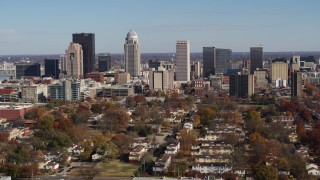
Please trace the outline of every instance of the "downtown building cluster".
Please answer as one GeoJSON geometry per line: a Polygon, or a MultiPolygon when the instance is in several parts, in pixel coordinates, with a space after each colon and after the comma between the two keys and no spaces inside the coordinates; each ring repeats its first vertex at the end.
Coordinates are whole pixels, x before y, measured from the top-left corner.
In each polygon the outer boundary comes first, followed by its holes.
{"type": "Polygon", "coordinates": [[[141,63],[141,47],[137,33],[130,29],[125,38],[123,59],[119,63],[115,63],[110,53],[95,54],[95,34],[89,33],[78,33],[72,35],[72,41],[67,47],[64,54],[58,58],[44,59],[44,66],[40,63],[23,62],[13,63],[4,62],[0,67],[0,74],[7,79],[0,86],[0,101],[11,101],[28,103],[45,102],[49,99],[69,101],[82,101],[87,98],[121,96],[129,96],[136,93],[145,93],[149,91],[162,91],[166,93],[174,91],[181,93],[181,87],[190,86],[194,89],[194,96],[201,97],[207,93],[219,91],[227,91],[231,97],[249,98],[260,89],[270,86],[287,90],[287,95],[301,97],[304,82],[319,83],[319,77],[316,71],[316,63],[314,59],[295,55],[290,59],[281,58],[265,59],[262,46],[250,47],[250,55],[249,59],[235,61],[232,56],[232,50],[213,47],[203,47],[202,61],[190,61],[190,40],[177,40],[174,61],[151,60],[146,63],[141,63]]]}

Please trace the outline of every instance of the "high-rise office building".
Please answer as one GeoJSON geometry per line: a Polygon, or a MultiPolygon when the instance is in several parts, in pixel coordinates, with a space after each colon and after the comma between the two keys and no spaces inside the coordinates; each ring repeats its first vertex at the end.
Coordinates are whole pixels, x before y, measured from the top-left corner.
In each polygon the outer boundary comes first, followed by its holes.
{"type": "Polygon", "coordinates": [[[79,34],[73,34],[73,43],[77,43],[81,45],[82,46],[83,54],[83,74],[89,73],[93,71],[95,71],[95,34],[91,33],[81,33],[79,34]]]}
{"type": "Polygon", "coordinates": [[[286,60],[287,59],[274,59],[271,65],[271,82],[274,84],[278,80],[287,82],[288,80],[288,64],[286,60]]]}
{"type": "Polygon", "coordinates": [[[295,55],[292,57],[291,64],[292,71],[299,71],[300,69],[300,56],[299,55],[295,55]]]}
{"type": "Polygon", "coordinates": [[[291,75],[291,97],[296,97],[301,98],[303,90],[302,89],[304,82],[303,84],[302,72],[292,72],[291,75]]]}
{"type": "Polygon", "coordinates": [[[60,100],[69,101],[72,99],[71,81],[67,79],[60,82],[50,85],[48,89],[49,89],[50,99],[60,100]]]}
{"type": "Polygon", "coordinates": [[[51,77],[55,79],[58,79],[59,77],[59,59],[45,59],[44,64],[45,62],[45,77],[51,77]]]}
{"type": "Polygon", "coordinates": [[[192,76],[195,80],[196,79],[200,78],[201,74],[201,63],[197,61],[195,62],[193,62],[191,66],[191,70],[192,76]]]}
{"type": "Polygon", "coordinates": [[[215,74],[215,68],[214,70],[215,64],[214,66],[215,60],[215,47],[203,47],[203,75],[204,77],[208,77],[215,74]]]}
{"type": "Polygon", "coordinates": [[[111,69],[111,57],[110,53],[102,53],[98,55],[98,68],[99,72],[103,72],[108,71],[111,69]]]}
{"type": "Polygon", "coordinates": [[[67,65],[66,54],[62,54],[64,55],[60,55],[59,59],[60,63],[60,72],[62,77],[65,77],[67,74],[67,65]]]}
{"type": "Polygon", "coordinates": [[[133,77],[141,76],[140,75],[140,67],[141,57],[140,50],[140,46],[137,33],[131,30],[127,33],[126,39],[125,37],[124,52],[125,70],[127,72],[133,77]]]}
{"type": "Polygon", "coordinates": [[[209,74],[215,75],[222,74],[226,73],[228,69],[232,69],[232,64],[231,60],[232,56],[232,50],[230,49],[226,49],[211,47],[203,47],[203,71],[204,77],[208,77],[211,75],[209,74]]]}
{"type": "Polygon", "coordinates": [[[227,70],[232,68],[232,62],[231,64],[232,54],[232,50],[230,49],[226,49],[216,48],[215,59],[215,75],[219,74],[223,74],[227,72],[227,70]]]}
{"type": "Polygon", "coordinates": [[[174,72],[173,69],[166,70],[165,68],[161,67],[159,67],[158,70],[152,69],[150,69],[149,74],[149,88],[153,90],[168,90],[173,89],[174,76],[174,72]]]}
{"type": "Polygon", "coordinates": [[[20,63],[17,63],[16,66],[16,78],[19,79],[25,76],[41,76],[40,64],[38,63],[29,63],[24,62],[20,63]]]}
{"type": "Polygon", "coordinates": [[[258,69],[262,69],[263,67],[263,47],[259,46],[261,47],[250,47],[250,74],[254,74],[254,69],[255,71],[258,67],[258,69]]]}
{"type": "Polygon", "coordinates": [[[178,40],[176,43],[176,81],[190,81],[190,42],[187,40],[178,40]]]}
{"type": "Polygon", "coordinates": [[[82,47],[80,44],[74,43],[70,43],[70,44],[67,50],[66,51],[66,61],[67,73],[67,77],[72,78],[82,79],[84,74],[83,69],[83,54],[82,47]]]}
{"type": "Polygon", "coordinates": [[[236,74],[234,75],[230,75],[229,92],[230,96],[234,96],[244,98],[249,98],[253,93],[254,95],[254,80],[253,75],[246,75],[240,74],[236,74]]]}

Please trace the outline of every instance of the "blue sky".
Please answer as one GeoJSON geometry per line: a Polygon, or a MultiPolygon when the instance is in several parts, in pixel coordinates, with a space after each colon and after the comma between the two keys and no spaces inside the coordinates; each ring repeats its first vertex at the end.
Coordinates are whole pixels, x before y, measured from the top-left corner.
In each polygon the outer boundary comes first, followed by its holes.
{"type": "Polygon", "coordinates": [[[0,54],[62,54],[72,40],[72,33],[79,32],[85,32],[96,33],[96,53],[105,52],[122,53],[124,40],[127,32],[131,29],[135,30],[138,34],[141,45],[142,52],[175,52],[175,42],[179,39],[186,39],[190,40],[192,52],[202,52],[202,46],[213,46],[221,48],[231,48],[234,52],[249,51],[249,47],[260,44],[264,47],[264,51],[320,51],[320,0],[209,0],[138,0],[134,1],[122,0],[11,0],[0,2],[0,54]]]}

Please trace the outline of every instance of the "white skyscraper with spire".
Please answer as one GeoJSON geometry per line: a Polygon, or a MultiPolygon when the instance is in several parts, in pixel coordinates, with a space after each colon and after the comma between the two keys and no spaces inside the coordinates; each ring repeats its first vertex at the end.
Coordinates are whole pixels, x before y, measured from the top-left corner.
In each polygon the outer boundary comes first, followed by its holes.
{"type": "Polygon", "coordinates": [[[125,71],[129,73],[132,77],[135,77],[140,76],[140,64],[141,60],[140,56],[140,45],[138,39],[137,33],[131,30],[127,33],[127,36],[125,40],[124,49],[124,55],[125,67],[125,71]]]}

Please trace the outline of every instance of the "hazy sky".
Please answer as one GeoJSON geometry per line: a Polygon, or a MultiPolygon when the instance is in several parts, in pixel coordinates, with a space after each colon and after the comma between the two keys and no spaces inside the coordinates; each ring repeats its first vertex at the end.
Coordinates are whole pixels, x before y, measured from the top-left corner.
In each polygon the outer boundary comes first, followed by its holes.
{"type": "Polygon", "coordinates": [[[186,39],[190,40],[192,52],[202,52],[202,46],[213,46],[221,48],[229,48],[235,51],[249,51],[249,47],[260,44],[264,47],[264,51],[320,51],[320,0],[314,0],[138,0],[134,1],[124,0],[9,0],[0,2],[0,54],[4,55],[11,54],[62,54],[72,40],[72,33],[79,32],[86,32],[95,33],[96,41],[96,53],[104,52],[117,53],[122,53],[125,36],[130,29],[135,30],[138,34],[141,46],[142,52],[175,52],[175,42],[179,39],[186,39]]]}

